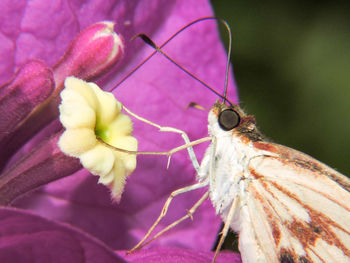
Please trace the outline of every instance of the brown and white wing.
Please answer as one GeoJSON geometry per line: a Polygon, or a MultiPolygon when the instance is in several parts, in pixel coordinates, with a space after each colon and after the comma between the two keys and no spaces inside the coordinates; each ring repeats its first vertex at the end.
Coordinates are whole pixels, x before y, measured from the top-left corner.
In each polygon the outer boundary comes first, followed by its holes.
{"type": "Polygon", "coordinates": [[[246,205],[241,208],[242,217],[246,219],[241,221],[241,229],[239,241],[239,245],[244,263],[266,262],[271,263],[279,262],[288,263],[312,263],[316,262],[327,263],[350,262],[350,180],[336,171],[308,156],[292,149],[278,145],[272,145],[271,150],[280,157],[266,155],[252,158],[249,163],[249,174],[251,179],[245,189],[246,197],[245,201],[246,205]]]}

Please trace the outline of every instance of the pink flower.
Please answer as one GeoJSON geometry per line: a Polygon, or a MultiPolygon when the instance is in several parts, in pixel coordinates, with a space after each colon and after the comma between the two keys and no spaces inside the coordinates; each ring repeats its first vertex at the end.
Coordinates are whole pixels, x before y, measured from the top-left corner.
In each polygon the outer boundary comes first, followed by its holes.
{"type": "MultiPolygon", "coordinates": [[[[11,81],[0,88],[0,136],[2,168],[0,179],[0,203],[5,204],[10,203],[18,209],[0,208],[0,260],[17,262],[13,256],[20,250],[25,257],[42,258],[52,257],[52,262],[76,262],[78,258],[70,257],[69,252],[80,247],[76,255],[86,255],[85,262],[89,262],[103,254],[117,262],[122,260],[110,252],[114,250],[128,250],[139,241],[158,215],[165,200],[172,190],[194,183],[195,173],[185,151],[174,154],[168,170],[166,168],[167,158],[156,156],[139,156],[136,170],[128,179],[125,191],[119,205],[111,203],[107,188],[97,184],[97,179],[82,168],[77,160],[63,155],[57,148],[57,139],[62,130],[57,120],[57,100],[50,98],[60,89],[66,76],[72,75],[89,80],[96,80],[99,86],[109,91],[153,50],[138,39],[130,41],[131,37],[137,33],[145,33],[160,45],[181,27],[198,18],[213,14],[206,0],[199,5],[197,1],[95,1],[23,1],[16,2],[4,0],[0,4],[1,12],[0,54],[3,58],[0,67],[0,82],[11,81]],[[88,27],[95,32],[101,30],[95,23],[104,20],[115,22],[114,30],[123,37],[125,52],[121,58],[121,49],[113,54],[112,37],[84,48],[92,36],[85,32],[73,41],[78,32],[88,27]],[[45,244],[45,238],[53,236],[58,241],[67,240],[41,250],[39,244],[45,244]],[[45,223],[46,230],[35,223],[40,221],[45,223]],[[27,118],[34,110],[40,113],[31,118],[27,118]],[[11,76],[20,69],[12,82],[11,76]],[[48,230],[48,236],[38,234],[48,230]],[[68,48],[72,40],[75,47],[68,48]],[[33,189],[21,198],[17,197],[33,189]],[[15,230],[19,224],[24,227],[15,230]]],[[[186,106],[193,101],[208,108],[218,98],[196,81],[189,77],[160,55],[156,55],[114,90],[115,96],[132,111],[161,125],[175,127],[187,132],[192,141],[207,135],[207,113],[186,106]]],[[[197,23],[172,40],[163,50],[176,61],[201,79],[220,91],[224,89],[225,69],[225,53],[219,39],[214,21],[197,23]]],[[[220,222],[208,200],[195,214],[193,222],[188,220],[147,246],[158,255],[173,253],[173,248],[163,250],[162,246],[191,249],[191,254],[210,250],[215,242],[220,222]]],[[[163,134],[140,122],[134,121],[135,136],[139,139],[140,150],[165,151],[183,144],[181,137],[175,134],[163,134]]],[[[179,218],[200,198],[202,191],[196,191],[179,196],[170,207],[167,218],[162,221],[159,229],[179,218]]],[[[145,252],[140,252],[124,259],[132,261],[138,256],[151,257],[145,252]]],[[[199,145],[195,150],[200,158],[207,145],[199,145]]],[[[230,84],[230,100],[237,101],[235,91],[230,84]]],[[[185,263],[190,253],[180,249],[183,253],[185,263]]],[[[226,259],[221,262],[237,262],[232,254],[232,261],[226,259]]]]}

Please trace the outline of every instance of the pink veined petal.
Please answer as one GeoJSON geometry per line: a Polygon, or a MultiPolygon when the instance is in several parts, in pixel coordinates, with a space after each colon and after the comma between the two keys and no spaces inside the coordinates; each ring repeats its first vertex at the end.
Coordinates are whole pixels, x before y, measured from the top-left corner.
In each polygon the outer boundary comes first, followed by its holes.
{"type": "MultiPolygon", "coordinates": [[[[125,260],[127,260],[132,263],[141,262],[147,263],[148,262],[155,262],[170,263],[174,262],[191,263],[206,263],[211,262],[214,256],[214,252],[203,251],[197,250],[184,249],[169,247],[158,247],[153,249],[146,249],[140,250],[128,255],[125,254],[125,252],[118,252],[119,255],[123,256],[125,260]]],[[[217,258],[216,263],[241,263],[240,255],[229,252],[222,251],[217,258]]]]}
{"type": "Polygon", "coordinates": [[[10,208],[0,208],[0,262],[32,262],[71,263],[81,262],[86,263],[105,262],[118,263],[127,262],[118,256],[101,242],[93,237],[75,228],[54,222],[26,212],[22,210],[10,208]]]}

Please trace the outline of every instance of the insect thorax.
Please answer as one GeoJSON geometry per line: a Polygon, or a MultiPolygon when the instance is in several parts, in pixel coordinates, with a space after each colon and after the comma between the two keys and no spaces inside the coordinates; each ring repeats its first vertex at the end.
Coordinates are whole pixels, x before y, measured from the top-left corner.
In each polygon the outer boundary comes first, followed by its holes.
{"type": "Polygon", "coordinates": [[[233,135],[217,137],[213,136],[213,139],[205,154],[200,167],[200,171],[198,175],[200,181],[208,181],[211,200],[218,214],[224,214],[226,209],[228,210],[234,199],[238,197],[243,199],[242,192],[244,195],[244,192],[240,191],[240,183],[243,179],[244,184],[248,184],[250,179],[246,170],[250,159],[260,154],[251,145],[251,143],[242,142],[242,139],[233,135]]]}

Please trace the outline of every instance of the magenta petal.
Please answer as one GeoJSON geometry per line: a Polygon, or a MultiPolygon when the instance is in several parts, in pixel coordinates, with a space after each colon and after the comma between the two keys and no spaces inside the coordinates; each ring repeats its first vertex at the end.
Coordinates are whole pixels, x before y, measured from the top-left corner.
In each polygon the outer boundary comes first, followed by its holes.
{"type": "MultiPolygon", "coordinates": [[[[188,263],[206,263],[211,262],[214,256],[214,252],[206,252],[198,250],[182,249],[170,247],[159,247],[152,249],[146,249],[140,250],[128,255],[125,254],[125,252],[118,252],[119,255],[123,256],[125,260],[127,260],[132,263],[149,263],[154,262],[171,263],[175,262],[188,263]]],[[[234,253],[222,251],[217,258],[216,263],[241,263],[240,255],[234,253]]]]}
{"type": "MultiPolygon", "coordinates": [[[[88,174],[85,170],[48,185],[43,189],[35,191],[31,196],[19,199],[14,205],[33,210],[37,213],[48,218],[65,222],[74,225],[95,236],[114,249],[130,249],[141,239],[159,214],[164,203],[169,194],[165,189],[164,194],[159,197],[159,192],[164,191],[151,185],[156,192],[153,198],[145,190],[146,185],[137,187],[141,192],[132,195],[128,194],[130,184],[126,185],[127,191],[126,198],[122,197],[120,205],[112,204],[109,192],[105,186],[97,185],[97,178],[88,174]]],[[[207,200],[193,216],[193,221],[189,218],[161,237],[153,241],[149,246],[165,245],[207,250],[211,249],[216,239],[220,220],[216,215],[211,203],[207,200]]],[[[168,215],[160,224],[156,231],[168,225],[175,220],[186,214],[186,210],[192,206],[200,194],[198,191],[179,196],[170,207],[168,215]]],[[[167,179],[167,176],[160,176],[164,183],[167,179]]]]}
{"type": "Polygon", "coordinates": [[[25,212],[21,210],[8,208],[0,208],[0,262],[28,262],[73,263],[80,262],[85,263],[108,262],[126,262],[118,256],[101,242],[85,233],[66,225],[55,223],[34,215],[25,212]]]}

